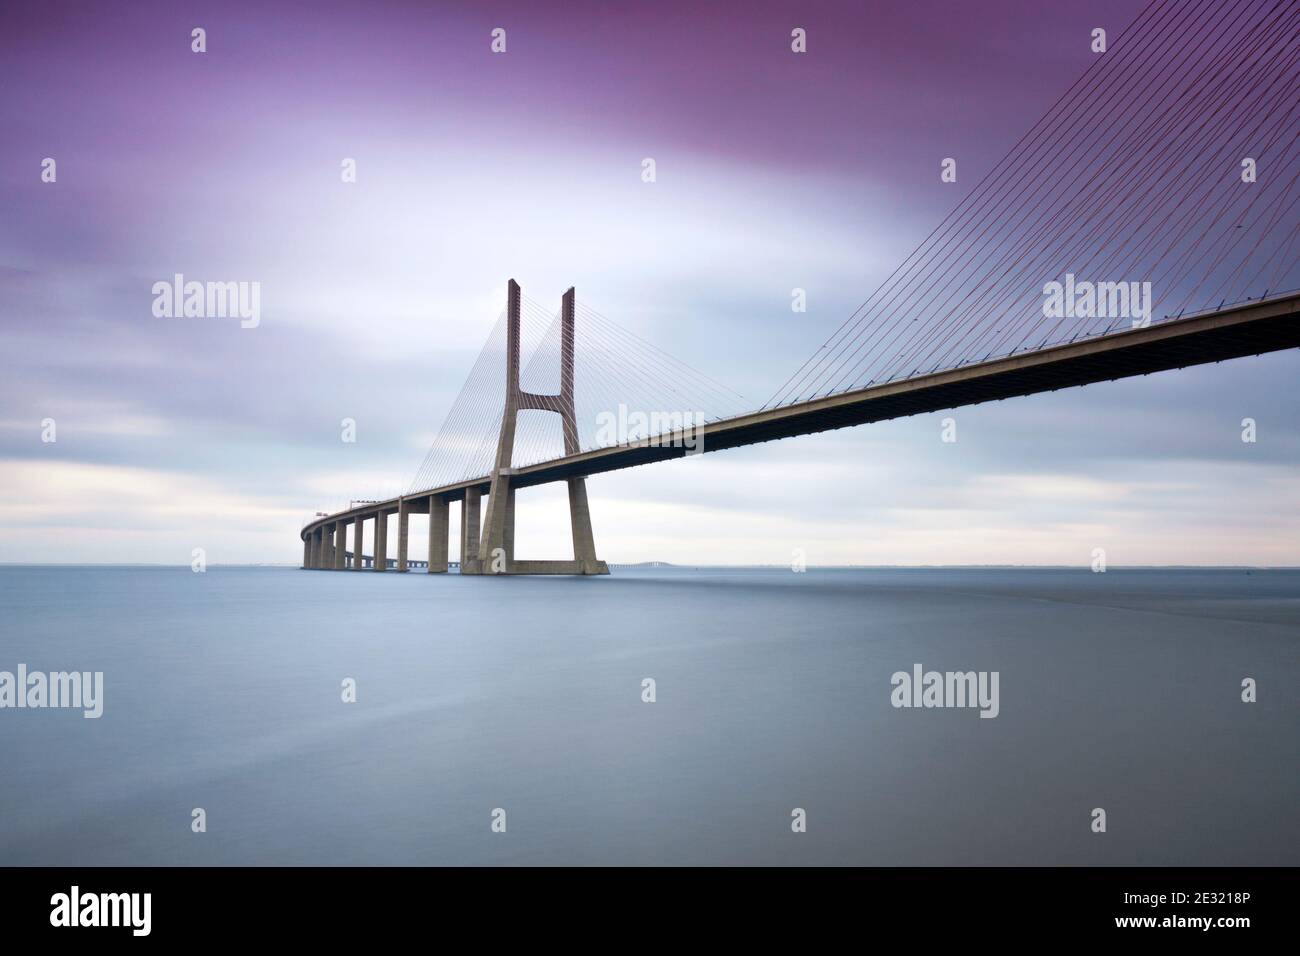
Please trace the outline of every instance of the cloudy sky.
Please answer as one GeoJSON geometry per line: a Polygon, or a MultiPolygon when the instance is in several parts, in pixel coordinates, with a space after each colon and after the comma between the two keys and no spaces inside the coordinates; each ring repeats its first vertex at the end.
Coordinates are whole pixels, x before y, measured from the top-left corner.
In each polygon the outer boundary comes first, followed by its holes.
{"type": "MultiPolygon", "coordinates": [[[[340,3],[49,3],[6,6],[0,16],[0,362],[0,562],[187,562],[197,546],[215,563],[299,561],[298,529],[311,513],[406,490],[494,324],[508,277],[546,304],[572,284],[585,304],[761,405],[1091,63],[1090,30],[1120,31],[1143,7],[1138,0],[979,3],[924,1],[880,4],[340,3]],[[174,276],[261,283],[261,321],[255,329],[228,318],[156,318],[151,287],[174,276]],[[939,160],[959,156],[959,182],[940,183],[939,160]],[[808,54],[791,54],[790,30],[807,29],[808,54]],[[807,312],[790,311],[794,287],[808,290],[807,312]],[[206,29],[206,53],[191,52],[192,28],[206,29]],[[488,48],[495,27],[506,29],[506,54],[488,48]],[[340,441],[342,419],[356,420],[357,441],[340,441]],[[43,159],[56,159],[57,181],[42,182],[43,159]],[[356,159],[356,183],[339,175],[345,158],[356,159]],[[656,182],[642,182],[644,158],[656,160],[656,182]]],[[[788,563],[797,547],[811,564],[1087,564],[1100,546],[1111,564],[1300,564],[1300,413],[1296,401],[1300,355],[1290,352],[958,410],[958,442],[941,443],[941,414],[789,440],[589,479],[598,552],[609,561],[788,563]],[[1242,418],[1258,421],[1258,442],[1241,442],[1242,418]]],[[[561,488],[521,491],[516,552],[522,557],[566,557],[568,517],[561,488]]]]}

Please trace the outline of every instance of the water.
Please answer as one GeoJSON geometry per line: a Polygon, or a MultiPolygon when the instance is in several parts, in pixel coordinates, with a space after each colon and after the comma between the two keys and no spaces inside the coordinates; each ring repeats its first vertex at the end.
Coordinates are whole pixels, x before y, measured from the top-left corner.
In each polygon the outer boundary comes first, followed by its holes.
{"type": "Polygon", "coordinates": [[[265,569],[46,568],[0,567],[0,670],[103,670],[105,716],[89,721],[78,711],[0,709],[0,864],[1216,864],[1299,864],[1300,572],[995,570],[618,570],[610,579],[506,579],[265,569]],[[1000,716],[985,720],[969,709],[894,709],[889,676],[918,662],[928,669],[999,671],[1000,716]],[[1241,679],[1258,680],[1258,703],[1241,703],[1241,679]],[[1107,810],[1107,833],[1090,832],[1092,808],[1107,810]],[[807,810],[807,833],[791,833],[792,808],[807,810]],[[207,833],[190,832],[193,807],[207,811],[207,833]],[[506,810],[507,833],[490,832],[492,809],[506,810]],[[341,681],[356,680],[357,703],[341,702],[341,681]],[[656,703],[641,701],[645,677],[656,680],[656,703]]]}

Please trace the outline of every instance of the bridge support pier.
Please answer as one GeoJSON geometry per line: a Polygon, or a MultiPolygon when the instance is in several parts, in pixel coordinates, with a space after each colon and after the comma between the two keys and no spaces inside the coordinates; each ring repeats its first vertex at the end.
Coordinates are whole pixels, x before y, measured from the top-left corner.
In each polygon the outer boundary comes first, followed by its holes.
{"type": "Polygon", "coordinates": [[[429,532],[427,556],[427,573],[445,573],[448,569],[449,534],[449,501],[444,497],[432,494],[429,498],[429,532]]]}
{"type": "Polygon", "coordinates": [[[375,525],[373,565],[373,571],[387,571],[387,514],[381,510],[375,514],[375,525]]]}
{"type": "Polygon", "coordinates": [[[503,536],[503,544],[505,557],[508,562],[514,560],[515,510],[516,495],[514,487],[509,487],[506,492],[506,512],[503,536]]]}
{"type": "Polygon", "coordinates": [[[335,525],[335,535],[336,537],[334,555],[334,570],[344,570],[346,565],[346,534],[347,522],[343,521],[338,521],[335,525]]]}
{"type": "Polygon", "coordinates": [[[302,569],[309,569],[311,565],[310,563],[311,555],[311,535],[306,535],[303,540],[303,558],[302,569]]]}
{"type": "Polygon", "coordinates": [[[608,567],[597,558],[584,478],[568,479],[567,485],[571,519],[571,530],[574,554],[574,559],[582,568],[582,574],[608,574],[608,567]]]}
{"type": "Polygon", "coordinates": [[[351,569],[356,570],[361,570],[364,563],[363,559],[364,517],[358,515],[353,522],[353,544],[351,569]]]}
{"type": "Polygon", "coordinates": [[[479,561],[479,548],[481,493],[477,488],[466,489],[462,503],[460,562],[461,573],[477,573],[479,561]]]}
{"type": "Polygon", "coordinates": [[[398,519],[397,554],[396,568],[397,572],[406,572],[408,559],[409,524],[410,505],[404,497],[399,499],[398,519]]]}

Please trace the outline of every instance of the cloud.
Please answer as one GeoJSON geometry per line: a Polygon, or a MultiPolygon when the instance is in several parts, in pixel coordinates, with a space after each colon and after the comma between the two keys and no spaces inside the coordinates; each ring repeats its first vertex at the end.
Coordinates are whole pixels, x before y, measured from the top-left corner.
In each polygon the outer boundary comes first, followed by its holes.
{"type": "Polygon", "coordinates": [[[137,468],[32,460],[0,460],[0,479],[7,492],[0,504],[0,561],[15,563],[189,563],[191,548],[204,547],[211,562],[255,561],[268,547],[281,550],[277,539],[291,539],[301,517],[300,510],[283,500],[232,493],[221,486],[220,480],[198,475],[137,468]]]}
{"type": "MultiPolygon", "coordinates": [[[[640,11],[592,4],[559,25],[527,4],[511,7],[511,53],[488,67],[484,26],[471,5],[359,18],[346,5],[323,6],[311,23],[261,4],[210,12],[208,59],[192,56],[170,6],[141,4],[126,14],[90,9],[60,16],[5,11],[0,77],[31,96],[0,104],[8,135],[0,144],[0,312],[7,364],[0,380],[0,471],[7,479],[5,560],[185,560],[194,539],[214,541],[213,560],[297,561],[297,524],[306,515],[406,489],[478,356],[511,275],[535,301],[550,305],[572,283],[582,302],[759,404],[779,388],[1089,62],[1080,15],[1067,9],[1033,21],[1039,44],[1019,61],[988,54],[1025,36],[1022,11],[955,5],[938,25],[922,7],[808,10],[810,57],[787,54],[788,13],[762,4],[743,19],[683,5],[640,11]],[[217,320],[153,318],[150,286],[178,272],[200,280],[260,281],[263,319],[255,331],[217,320]],[[938,184],[937,159],[959,152],[961,192],[938,184]],[[47,149],[59,158],[58,185],[40,184],[33,164],[47,149]],[[342,158],[358,160],[357,184],[339,181],[342,158]],[[58,421],[58,443],[39,442],[44,417],[58,421]],[[357,421],[357,443],[340,442],[341,419],[357,421]],[[640,161],[655,158],[658,181],[642,183],[640,161]],[[791,312],[794,287],[807,290],[808,312],[791,312]]],[[[590,484],[597,545],[612,560],[788,561],[791,548],[806,547],[811,562],[1076,562],[1101,540],[1127,560],[1297,563],[1294,497],[1300,442],[1293,405],[1300,358],[1295,351],[957,410],[958,443],[939,442],[941,414],[866,426],[592,478],[590,484]],[[1242,418],[1258,421],[1259,442],[1240,442],[1242,418]]],[[[520,516],[520,552],[564,556],[568,507],[559,488],[539,490],[520,516]]],[[[1139,4],[1110,0],[1087,15],[1123,24],[1139,4]]]]}

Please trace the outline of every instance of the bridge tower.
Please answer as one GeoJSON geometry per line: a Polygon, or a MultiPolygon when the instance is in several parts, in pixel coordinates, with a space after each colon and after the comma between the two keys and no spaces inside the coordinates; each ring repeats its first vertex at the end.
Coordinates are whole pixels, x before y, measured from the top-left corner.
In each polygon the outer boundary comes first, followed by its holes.
{"type": "MultiPolygon", "coordinates": [[[[515,489],[512,485],[512,458],[518,415],[523,409],[557,412],[561,415],[565,455],[577,454],[579,448],[574,396],[575,289],[569,288],[562,297],[560,394],[544,395],[523,391],[520,385],[520,320],[521,288],[513,278],[508,283],[507,321],[506,396],[495,463],[492,471],[489,498],[476,555],[471,548],[464,550],[461,573],[482,574],[609,574],[607,563],[597,559],[584,477],[566,478],[571,522],[573,561],[516,560],[514,553],[515,489]]],[[[463,540],[469,543],[473,539],[466,533],[463,540]]]]}

